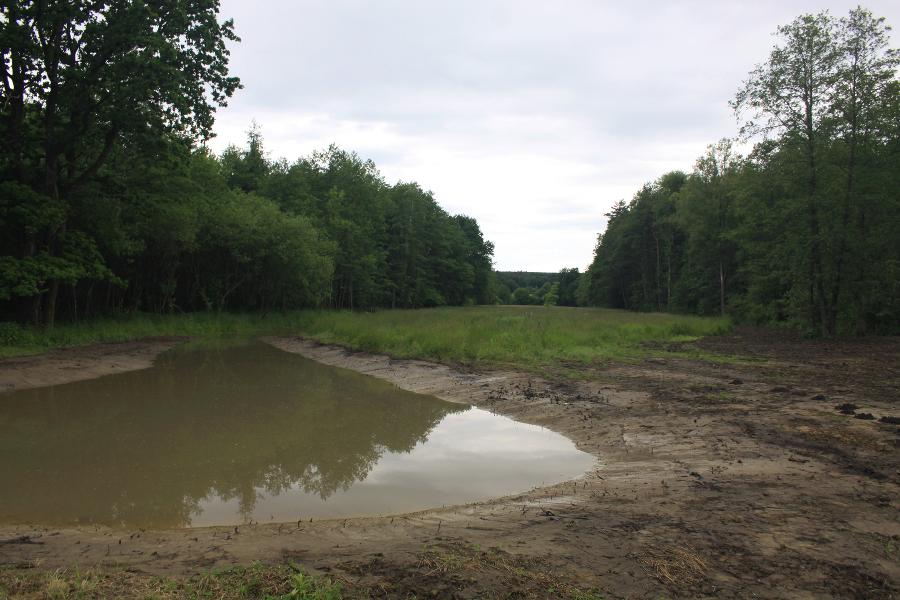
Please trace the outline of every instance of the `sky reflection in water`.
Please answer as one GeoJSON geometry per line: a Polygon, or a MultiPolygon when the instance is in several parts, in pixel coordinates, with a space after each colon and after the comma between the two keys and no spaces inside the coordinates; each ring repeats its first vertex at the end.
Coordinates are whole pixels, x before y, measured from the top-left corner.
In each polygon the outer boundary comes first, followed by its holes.
{"type": "Polygon", "coordinates": [[[62,525],[91,522],[117,527],[165,528],[380,515],[489,499],[576,476],[593,465],[594,459],[557,434],[466,406],[404,391],[385,381],[317,363],[258,342],[223,341],[182,346],[159,357],[153,368],[62,385],[0,394],[0,517],[4,522],[62,525]]]}

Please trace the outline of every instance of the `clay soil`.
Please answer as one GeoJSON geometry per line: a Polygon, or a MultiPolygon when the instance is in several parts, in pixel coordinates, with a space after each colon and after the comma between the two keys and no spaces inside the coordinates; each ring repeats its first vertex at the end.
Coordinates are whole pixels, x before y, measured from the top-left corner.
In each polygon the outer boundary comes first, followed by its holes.
{"type": "MultiPolygon", "coordinates": [[[[448,599],[554,597],[658,598],[685,597],[738,598],[900,598],[900,424],[900,338],[877,337],[806,341],[793,331],[738,327],[734,336],[657,346],[659,358],[603,365],[582,372],[583,380],[543,378],[521,372],[460,371],[451,366],[352,352],[290,337],[264,338],[276,347],[393,382],[403,388],[466,403],[560,432],[598,458],[596,467],[577,479],[486,502],[377,518],[164,531],[124,531],[98,527],[55,529],[38,526],[0,527],[0,564],[43,569],[102,566],[180,578],[223,565],[292,563],[342,581],[349,596],[448,599]]],[[[57,374],[98,376],[106,366],[134,359],[136,368],[177,339],[65,351],[61,355],[0,360],[0,389],[57,382],[57,374]]]]}

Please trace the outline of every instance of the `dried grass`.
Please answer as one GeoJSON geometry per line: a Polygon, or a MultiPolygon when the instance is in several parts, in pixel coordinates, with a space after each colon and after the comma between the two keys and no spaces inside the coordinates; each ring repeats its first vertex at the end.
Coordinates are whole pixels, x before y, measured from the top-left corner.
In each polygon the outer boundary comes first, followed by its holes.
{"type": "Polygon", "coordinates": [[[681,546],[668,546],[662,549],[647,549],[643,556],[638,557],[638,561],[655,576],[665,583],[679,587],[689,587],[703,578],[708,567],[698,552],[686,544],[681,546]]]}
{"type": "Polygon", "coordinates": [[[158,600],[178,600],[201,597],[211,600],[239,600],[251,598],[286,596],[293,593],[298,600],[339,600],[341,587],[332,581],[310,577],[297,570],[286,567],[255,565],[216,570],[184,581],[159,578],[125,569],[106,571],[95,569],[79,572],[76,568],[49,572],[5,567],[0,568],[0,598],[21,600],[119,598],[144,598],[158,600]]]}
{"type": "Polygon", "coordinates": [[[547,598],[549,589],[554,596],[572,598],[578,597],[591,598],[590,594],[586,596],[567,579],[554,573],[538,561],[493,549],[481,550],[456,546],[433,546],[417,561],[417,566],[426,570],[425,576],[441,573],[459,572],[471,574],[478,573],[492,575],[505,589],[516,589],[516,598],[547,598]]]}
{"type": "Polygon", "coordinates": [[[809,419],[793,420],[784,426],[784,430],[799,433],[812,440],[823,442],[835,442],[857,448],[867,449],[882,452],[895,452],[898,448],[856,426],[843,422],[816,421],[809,419]]]}

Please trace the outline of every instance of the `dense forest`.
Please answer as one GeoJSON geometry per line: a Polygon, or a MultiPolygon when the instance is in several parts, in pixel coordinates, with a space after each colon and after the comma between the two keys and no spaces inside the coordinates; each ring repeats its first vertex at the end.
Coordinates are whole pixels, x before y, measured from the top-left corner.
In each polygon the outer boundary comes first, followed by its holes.
{"type": "Polygon", "coordinates": [[[839,20],[826,13],[803,16],[776,31],[780,41],[767,60],[750,73],[731,104],[741,126],[738,142],[756,141],[746,157],[738,154],[729,139],[709,146],[690,173],[672,171],[643,186],[628,203],[621,201],[610,210],[606,231],[599,236],[592,264],[576,286],[578,304],[646,311],[684,312],[704,315],[729,314],[742,323],[797,325],[815,335],[876,332],[900,334],[900,87],[896,74],[900,55],[888,46],[888,26],[860,7],[839,20]]]}
{"type": "Polygon", "coordinates": [[[210,137],[214,114],[241,87],[238,78],[229,76],[226,40],[236,40],[231,21],[219,22],[217,0],[157,0],[139,3],[117,0],[96,4],[54,1],[5,3],[0,20],[0,47],[5,71],[0,95],[0,319],[51,329],[57,317],[75,321],[102,314],[238,310],[260,312],[312,307],[345,309],[404,308],[495,302],[492,249],[473,217],[446,214],[430,193],[411,181],[388,185],[373,163],[334,146],[293,162],[269,159],[258,127],[253,124],[245,147],[231,146],[218,157],[203,146],[210,137]]]}
{"type": "Polygon", "coordinates": [[[492,303],[604,307],[707,315],[728,314],[739,322],[803,327],[813,335],[900,331],[900,54],[888,45],[889,26],[861,7],[844,16],[805,15],[776,31],[780,42],[739,88],[731,105],[740,125],[739,136],[712,144],[690,172],[667,172],[612,208],[588,270],[564,269],[557,274],[492,272],[493,247],[472,217],[448,214],[415,182],[387,183],[371,160],[333,146],[293,161],[269,158],[259,126],[252,124],[246,142],[215,155],[206,149],[215,113],[242,85],[228,73],[227,40],[236,40],[231,21],[218,22],[218,0],[113,1],[95,5],[55,0],[6,4],[0,10],[0,46],[4,68],[0,120],[0,319],[50,329],[57,317],[76,322],[97,315],[237,310],[260,313],[307,307],[361,310],[492,303]]]}
{"type": "Polygon", "coordinates": [[[578,268],[571,269],[565,268],[558,273],[527,272],[523,271],[513,272],[496,272],[496,294],[499,302],[503,304],[530,305],[543,305],[548,304],[548,294],[551,294],[552,304],[560,306],[579,306],[576,296],[580,275],[578,268]]]}

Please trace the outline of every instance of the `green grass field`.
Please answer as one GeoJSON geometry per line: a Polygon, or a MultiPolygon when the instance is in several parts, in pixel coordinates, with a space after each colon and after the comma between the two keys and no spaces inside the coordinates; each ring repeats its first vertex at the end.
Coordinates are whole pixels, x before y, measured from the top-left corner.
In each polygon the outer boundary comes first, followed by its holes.
{"type": "Polygon", "coordinates": [[[699,337],[721,335],[733,332],[729,319],[638,313],[590,308],[491,306],[487,307],[445,308],[411,311],[387,311],[370,314],[332,313],[308,313],[301,324],[301,334],[324,343],[332,343],[399,358],[418,358],[486,367],[511,367],[535,370],[584,366],[593,363],[642,357],[652,351],[642,347],[645,342],[689,341],[699,337]]]}
{"type": "Polygon", "coordinates": [[[54,348],[78,346],[133,340],[151,336],[179,335],[207,338],[231,335],[262,335],[295,331],[306,316],[306,312],[298,311],[283,317],[280,313],[262,318],[254,315],[201,313],[161,315],[139,313],[135,316],[91,320],[83,324],[60,323],[52,331],[43,333],[8,322],[0,323],[0,357],[42,353],[54,348]]]}
{"type": "Polygon", "coordinates": [[[359,313],[324,311],[302,311],[281,315],[270,315],[264,319],[252,316],[200,314],[163,316],[149,315],[95,321],[80,325],[63,325],[43,334],[8,323],[0,323],[0,357],[43,352],[51,348],[120,341],[160,335],[185,335],[203,337],[235,335],[295,334],[321,341],[400,358],[417,358],[461,364],[465,366],[517,368],[536,371],[576,369],[593,363],[638,358],[654,353],[642,343],[683,341],[729,333],[733,328],[729,319],[641,313],[590,308],[497,306],[413,310],[390,310],[372,313],[359,313]]]}

